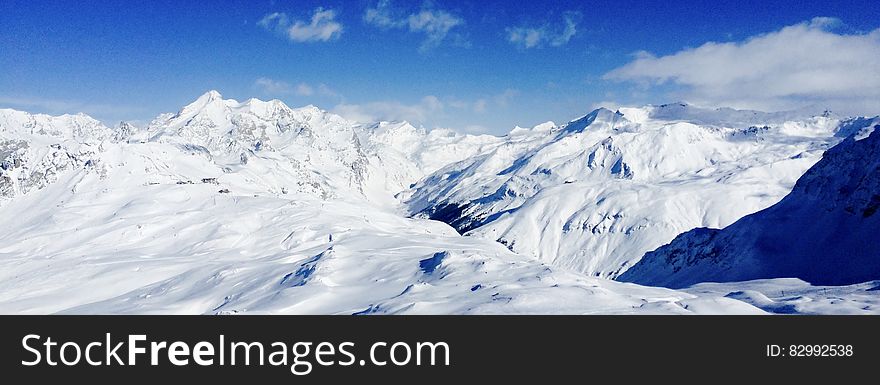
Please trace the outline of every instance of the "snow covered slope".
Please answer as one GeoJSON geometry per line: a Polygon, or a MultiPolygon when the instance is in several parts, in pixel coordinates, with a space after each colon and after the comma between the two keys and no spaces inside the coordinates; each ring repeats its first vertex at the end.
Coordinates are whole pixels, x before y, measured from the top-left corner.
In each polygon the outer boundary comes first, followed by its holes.
{"type": "Polygon", "coordinates": [[[470,236],[500,241],[514,251],[557,266],[597,276],[614,277],[627,269],[645,253],[670,241],[678,234],[696,227],[724,227],[745,215],[770,206],[787,194],[798,177],[819,159],[822,152],[840,140],[836,135],[861,124],[858,120],[841,119],[827,112],[798,111],[783,113],[698,108],[680,103],[640,108],[600,109],[560,127],[548,123],[531,129],[516,129],[504,138],[504,142],[489,151],[445,167],[421,180],[413,189],[402,194],[412,214],[444,221],[470,236]]]}
{"type": "MultiPolygon", "coordinates": [[[[427,131],[404,122],[354,123],[313,107],[290,108],[278,101],[233,101],[210,91],[175,114],[164,114],[142,129],[123,122],[112,129],[84,115],[53,117],[0,109],[0,247],[0,313],[178,313],[193,314],[276,313],[369,314],[432,313],[771,313],[774,309],[752,296],[732,296],[721,287],[699,292],[655,288],[597,278],[534,258],[496,242],[494,236],[462,236],[446,223],[401,215],[396,193],[413,207],[420,198],[424,208],[436,207],[435,197],[511,187],[497,203],[487,198],[485,207],[498,208],[508,199],[522,199],[518,213],[561,192],[556,206],[583,204],[578,192],[606,188],[609,203],[656,202],[626,215],[642,215],[666,201],[675,202],[665,213],[685,212],[680,232],[692,222],[722,223],[735,209],[709,215],[687,206],[713,192],[670,198],[683,190],[676,185],[711,186],[718,177],[731,186],[771,186],[770,193],[751,191],[727,194],[726,198],[744,196],[752,207],[770,204],[777,188],[784,195],[786,177],[794,180],[833,139],[829,132],[857,132],[863,121],[842,122],[830,115],[799,121],[778,118],[771,128],[713,127],[651,117],[663,108],[623,110],[621,115],[603,109],[561,128],[549,122],[530,129],[517,129],[505,137],[463,135],[445,130],[427,131]],[[645,154],[646,143],[656,143],[664,154],[645,154]],[[718,147],[686,146],[692,143],[709,143],[718,147]]],[[[874,286],[856,285],[845,290],[852,299],[844,311],[880,312],[866,294],[874,286]]],[[[773,292],[789,282],[769,282],[751,290],[780,301],[773,292]]],[[[746,122],[771,116],[725,110],[724,115],[746,122]]],[[[569,242],[547,230],[540,247],[569,242]]],[[[796,312],[835,312],[833,304],[819,308],[797,306],[796,312]]],[[[549,226],[553,212],[538,215],[534,226],[549,226]]],[[[506,221],[504,213],[478,230],[506,221]]],[[[799,291],[811,293],[811,286],[801,285],[799,291]]]]}
{"type": "Polygon", "coordinates": [[[725,297],[745,302],[772,314],[826,314],[845,315],[876,314],[880,313],[880,280],[845,286],[814,286],[801,280],[792,278],[776,278],[739,282],[717,283],[700,283],[683,290],[698,296],[722,295],[725,297]]]}
{"type": "Polygon", "coordinates": [[[388,166],[388,175],[406,166],[394,182],[403,183],[446,162],[495,145],[499,139],[420,131],[404,123],[358,127],[314,108],[290,109],[279,102],[234,102],[210,92],[177,114],[161,116],[144,130],[122,124],[113,130],[83,116],[53,118],[3,110],[3,158],[4,185],[12,191],[0,209],[0,313],[319,313],[346,314],[427,313],[762,313],[756,307],[718,295],[702,296],[586,277],[513,253],[494,241],[461,236],[443,222],[401,217],[390,207],[379,205],[368,195],[374,165],[388,166]],[[42,174],[37,184],[25,175],[42,174]]]}
{"type": "Polygon", "coordinates": [[[645,255],[641,261],[621,276],[620,280],[658,286],[683,287],[700,282],[727,282],[762,278],[795,277],[818,285],[845,285],[880,279],[880,242],[876,239],[880,231],[880,118],[862,120],[863,128],[827,152],[823,158],[800,178],[791,193],[774,206],[743,218],[722,230],[701,228],[680,235],[671,243],[645,255]]]}
{"type": "Polygon", "coordinates": [[[106,181],[85,172],[69,172],[63,180],[0,209],[0,226],[11,230],[0,235],[0,313],[182,313],[186,314],[279,313],[363,314],[410,313],[701,313],[760,313],[755,307],[716,295],[706,297],[579,276],[515,254],[494,242],[458,235],[453,229],[439,222],[405,218],[355,202],[316,199],[307,195],[276,197],[217,193],[216,186],[202,184],[131,186],[128,182],[129,172],[142,173],[140,164],[114,170],[106,181]]]}
{"type": "MultiPolygon", "coordinates": [[[[416,128],[406,121],[401,122],[381,122],[359,127],[363,143],[367,143],[366,150],[372,157],[373,190],[378,191],[377,196],[389,192],[397,193],[411,187],[416,181],[448,164],[488,151],[502,143],[502,138],[489,135],[463,135],[449,129],[436,129],[429,131],[423,128],[416,128]]],[[[399,201],[393,200],[391,204],[397,205],[399,201]]]]}

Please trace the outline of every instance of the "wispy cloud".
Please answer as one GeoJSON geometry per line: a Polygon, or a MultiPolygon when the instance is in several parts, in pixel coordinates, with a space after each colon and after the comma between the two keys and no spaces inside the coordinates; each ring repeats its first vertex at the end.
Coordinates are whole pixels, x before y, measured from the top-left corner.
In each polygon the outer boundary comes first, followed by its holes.
{"type": "Polygon", "coordinates": [[[257,24],[259,26],[269,31],[272,31],[287,37],[290,40],[296,42],[323,42],[338,39],[343,31],[343,25],[336,20],[336,12],[330,9],[326,9],[319,7],[313,11],[310,21],[297,20],[292,22],[286,13],[273,13],[265,15],[257,24]]]}
{"type": "Polygon", "coordinates": [[[19,109],[34,113],[61,114],[68,114],[85,113],[97,119],[103,120],[109,124],[116,120],[128,120],[141,117],[136,115],[142,115],[146,110],[142,107],[136,106],[116,105],[43,98],[8,96],[0,95],[0,108],[10,108],[19,109]]]}
{"type": "Polygon", "coordinates": [[[0,105],[19,107],[33,107],[44,110],[54,112],[83,112],[82,108],[85,104],[61,100],[36,98],[0,96],[0,105]]]}
{"type": "Polygon", "coordinates": [[[314,88],[311,86],[305,83],[298,83],[294,89],[295,93],[300,96],[312,96],[315,92],[314,88]]]}
{"type": "Polygon", "coordinates": [[[473,103],[473,111],[478,113],[482,113],[486,111],[487,107],[487,101],[484,99],[479,99],[473,103]]]}
{"type": "Polygon", "coordinates": [[[286,32],[286,29],[290,26],[290,22],[288,16],[284,13],[275,12],[270,14],[265,15],[261,20],[257,22],[257,25],[267,30],[280,32],[281,33],[286,32]]]}
{"type": "Polygon", "coordinates": [[[633,82],[642,87],[675,86],[679,95],[674,96],[695,103],[770,110],[794,108],[807,104],[818,103],[844,113],[880,113],[880,29],[865,33],[844,34],[835,32],[842,24],[839,19],[822,17],[749,38],[740,42],[708,42],[696,48],[685,49],[670,55],[658,57],[646,52],[638,53],[633,61],[604,75],[604,79],[633,82]]]}
{"type": "Polygon", "coordinates": [[[277,95],[281,95],[290,93],[292,87],[288,83],[264,77],[262,77],[255,80],[254,86],[261,91],[266,94],[277,95]]]}
{"type": "Polygon", "coordinates": [[[260,77],[254,81],[254,87],[266,95],[288,95],[292,94],[300,96],[318,96],[329,97],[338,96],[337,93],[325,84],[321,83],[314,85],[304,82],[300,82],[296,84],[292,84],[287,82],[266,77],[260,77]]]}
{"type": "Polygon", "coordinates": [[[322,96],[333,97],[338,97],[340,96],[336,91],[332,89],[328,86],[325,84],[321,83],[317,85],[317,94],[322,96]]]}
{"type": "Polygon", "coordinates": [[[444,105],[436,96],[428,95],[421,99],[418,103],[412,104],[407,104],[396,101],[379,101],[360,104],[349,104],[341,103],[333,108],[333,112],[350,120],[361,122],[370,122],[384,120],[404,120],[419,123],[425,123],[433,119],[436,114],[441,113],[444,109],[444,105]]]}
{"type": "Polygon", "coordinates": [[[520,94],[519,90],[513,89],[507,89],[502,92],[493,98],[496,104],[501,107],[507,107],[514,98],[520,94]]]}
{"type": "Polygon", "coordinates": [[[445,101],[445,104],[454,109],[467,112],[480,113],[486,112],[488,108],[489,102],[486,98],[480,98],[474,101],[470,101],[454,98],[450,98],[445,101]]]}
{"type": "Polygon", "coordinates": [[[367,8],[364,15],[364,22],[383,28],[400,28],[406,26],[406,17],[399,18],[397,15],[392,15],[393,11],[390,0],[380,0],[376,6],[371,8],[367,8]]]}
{"type": "Polygon", "coordinates": [[[539,26],[524,26],[510,27],[506,29],[509,42],[524,49],[544,47],[545,45],[556,46],[566,45],[577,32],[577,25],[581,15],[577,12],[567,12],[563,14],[562,25],[546,23],[539,26]]]}
{"type": "Polygon", "coordinates": [[[466,100],[455,98],[443,98],[444,104],[453,109],[465,112],[469,112],[481,114],[495,108],[507,108],[515,97],[519,95],[519,91],[514,89],[506,89],[496,94],[483,97],[474,100],[466,100]]]}
{"type": "Polygon", "coordinates": [[[509,107],[512,99],[519,95],[519,91],[514,89],[506,89],[496,94],[469,100],[450,97],[438,97],[434,95],[428,95],[414,103],[407,103],[395,100],[371,101],[360,103],[348,103],[344,101],[335,106],[331,111],[350,120],[361,122],[388,121],[396,121],[405,120],[414,123],[437,127],[437,124],[443,122],[448,123],[453,122],[453,126],[467,130],[468,125],[464,121],[470,118],[474,118],[494,109],[509,107]]]}
{"type": "Polygon", "coordinates": [[[465,25],[464,19],[445,10],[435,8],[428,4],[424,6],[417,12],[410,13],[399,10],[393,7],[390,0],[380,0],[375,7],[368,8],[364,15],[364,21],[368,24],[385,29],[404,29],[414,33],[420,33],[425,35],[425,39],[420,46],[420,50],[424,51],[435,47],[451,37],[458,43],[464,43],[463,35],[457,34],[453,36],[451,32],[454,28],[465,25]]]}

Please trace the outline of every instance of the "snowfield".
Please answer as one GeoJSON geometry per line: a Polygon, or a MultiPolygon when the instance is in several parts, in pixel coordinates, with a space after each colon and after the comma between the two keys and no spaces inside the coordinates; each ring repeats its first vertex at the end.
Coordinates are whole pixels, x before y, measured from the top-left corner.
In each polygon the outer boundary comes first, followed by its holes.
{"type": "Polygon", "coordinates": [[[748,303],[770,313],[777,314],[838,314],[842,315],[877,314],[880,310],[880,281],[872,281],[861,284],[842,286],[813,286],[799,279],[783,278],[726,283],[700,283],[683,291],[697,295],[721,295],[748,303]]]}
{"type": "Polygon", "coordinates": [[[212,90],[175,114],[164,114],[142,129],[125,124],[110,128],[84,115],[47,116],[0,109],[0,313],[278,314],[670,314],[879,313],[877,282],[830,288],[787,279],[718,284],[705,283],[678,290],[612,281],[645,253],[698,226],[722,227],[779,201],[810,166],[859,123],[827,114],[767,114],[730,110],[702,110],[682,105],[596,112],[559,128],[551,123],[514,131],[505,137],[465,135],[446,130],[427,131],[404,122],[354,123],[311,106],[293,110],[279,101],[228,101],[212,90]]]}
{"type": "MultiPolygon", "coordinates": [[[[104,190],[97,177],[74,177],[25,198],[33,203],[47,203],[42,210],[4,211],[4,218],[11,214],[18,224],[16,232],[4,236],[0,300],[4,312],[21,313],[323,313],[556,313],[664,311],[687,312],[681,305],[700,299],[685,293],[590,278],[549,267],[510,252],[500,244],[458,235],[453,229],[439,222],[404,218],[343,201],[302,200],[218,194],[214,185],[144,185],[136,195],[104,190]],[[7,239],[22,239],[13,245],[7,239]]],[[[743,311],[756,311],[749,306],[720,297],[712,299],[743,311]]]]}

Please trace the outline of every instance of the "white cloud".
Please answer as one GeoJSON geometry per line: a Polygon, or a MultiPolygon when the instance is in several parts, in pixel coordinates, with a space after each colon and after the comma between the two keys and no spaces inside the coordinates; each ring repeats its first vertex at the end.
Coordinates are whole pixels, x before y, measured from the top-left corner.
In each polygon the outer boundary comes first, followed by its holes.
{"type": "Polygon", "coordinates": [[[548,44],[552,46],[561,46],[567,44],[577,32],[577,24],[581,14],[574,12],[566,12],[563,16],[563,24],[561,27],[547,23],[536,27],[525,27],[523,26],[507,28],[508,41],[513,44],[525,49],[542,47],[548,44]]]}
{"type": "MultiPolygon", "coordinates": [[[[420,47],[421,50],[426,50],[437,46],[449,37],[451,29],[465,24],[464,19],[447,11],[425,6],[418,12],[405,15],[393,8],[390,0],[380,0],[375,8],[368,8],[364,15],[364,22],[385,29],[405,29],[411,32],[424,34],[426,38],[420,47]]],[[[457,34],[455,38],[460,41],[464,38],[457,34]]]]}
{"type": "Polygon", "coordinates": [[[331,111],[350,120],[361,122],[370,122],[384,120],[406,120],[411,122],[424,123],[433,119],[435,115],[443,112],[444,104],[435,96],[429,95],[424,97],[421,101],[415,104],[406,104],[396,101],[380,101],[361,104],[347,104],[343,103],[334,107],[331,111]]]}
{"type": "Polygon", "coordinates": [[[364,15],[364,21],[369,24],[384,28],[396,28],[406,26],[406,18],[400,19],[392,15],[393,11],[389,0],[380,0],[375,8],[367,8],[364,15]]]}
{"type": "Polygon", "coordinates": [[[428,46],[435,46],[445,39],[450,30],[459,25],[463,24],[463,19],[441,10],[423,10],[418,13],[408,16],[408,23],[410,31],[417,32],[423,32],[428,39],[423,43],[423,47],[428,46]]]}
{"type": "Polygon", "coordinates": [[[770,110],[788,109],[817,103],[843,113],[864,113],[875,114],[880,112],[880,28],[868,33],[840,34],[831,31],[842,24],[838,19],[824,17],[783,28],[777,31],[752,37],[741,42],[708,42],[696,48],[689,48],[670,55],[657,57],[647,53],[639,53],[633,61],[604,75],[605,80],[630,81],[648,88],[660,85],[672,85],[678,88],[676,98],[682,98],[693,103],[770,110]]]}
{"type": "Polygon", "coordinates": [[[265,15],[257,24],[264,29],[285,35],[289,39],[296,42],[324,42],[336,39],[343,33],[343,25],[336,20],[336,12],[330,9],[326,9],[319,7],[314,10],[310,21],[304,21],[298,20],[291,23],[289,17],[284,13],[274,13],[265,15]]]}
{"type": "Polygon", "coordinates": [[[319,8],[315,10],[309,25],[299,20],[289,28],[288,33],[290,39],[301,42],[310,41],[326,41],[337,38],[341,35],[343,28],[341,24],[335,20],[335,11],[319,8]]]}

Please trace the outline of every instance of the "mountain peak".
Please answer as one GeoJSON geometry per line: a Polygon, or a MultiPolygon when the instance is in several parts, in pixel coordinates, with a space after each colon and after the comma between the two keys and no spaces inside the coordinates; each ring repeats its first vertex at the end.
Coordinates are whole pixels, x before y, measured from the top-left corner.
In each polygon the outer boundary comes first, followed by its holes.
{"type": "Polygon", "coordinates": [[[183,107],[177,115],[178,116],[183,116],[192,115],[204,110],[210,106],[215,106],[224,104],[226,102],[218,91],[214,90],[211,90],[204,93],[191,103],[183,107]]]}
{"type": "Polygon", "coordinates": [[[194,102],[190,103],[187,107],[192,106],[204,106],[213,102],[222,101],[224,100],[222,96],[218,91],[214,90],[209,90],[197,98],[194,102]]]}
{"type": "Polygon", "coordinates": [[[321,114],[325,112],[325,111],[316,106],[312,104],[308,104],[308,105],[297,108],[296,109],[300,111],[313,113],[314,114],[321,114]]]}
{"type": "Polygon", "coordinates": [[[572,132],[580,132],[584,130],[595,123],[601,123],[605,126],[614,127],[619,121],[628,122],[621,113],[612,111],[603,107],[599,107],[588,114],[570,122],[565,127],[565,131],[572,132]]]}
{"type": "Polygon", "coordinates": [[[209,90],[200,97],[199,99],[203,99],[203,98],[209,101],[222,100],[222,95],[216,90],[209,90]]]}

